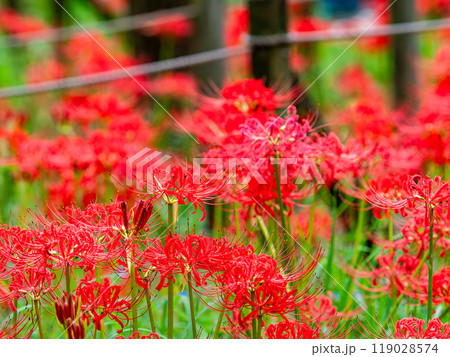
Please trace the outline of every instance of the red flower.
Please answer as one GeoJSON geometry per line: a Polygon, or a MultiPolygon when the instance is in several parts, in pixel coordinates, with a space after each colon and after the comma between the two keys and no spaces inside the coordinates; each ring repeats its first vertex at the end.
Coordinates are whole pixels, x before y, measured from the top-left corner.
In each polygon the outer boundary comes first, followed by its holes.
{"type": "Polygon", "coordinates": [[[412,317],[410,318],[405,318],[397,322],[395,327],[394,336],[397,339],[412,339],[410,338],[419,339],[450,339],[450,324],[446,323],[444,324],[437,318],[431,319],[425,329],[425,325],[426,325],[425,321],[417,318],[412,317]]]}
{"type": "Polygon", "coordinates": [[[144,34],[150,36],[167,37],[171,38],[180,39],[188,37],[192,34],[194,29],[193,24],[185,15],[179,14],[175,14],[173,15],[169,15],[159,18],[155,20],[150,20],[141,31],[144,34]]]}
{"type": "Polygon", "coordinates": [[[205,201],[212,200],[222,193],[222,190],[227,183],[223,178],[223,172],[218,172],[211,178],[206,177],[204,171],[194,172],[194,168],[186,163],[185,165],[177,164],[167,167],[169,168],[160,167],[152,170],[151,176],[141,181],[138,186],[144,188],[147,194],[151,194],[153,199],[162,198],[168,202],[184,205],[190,202],[194,207],[194,214],[199,207],[203,214],[200,220],[204,220],[206,216],[205,206],[205,201]]]}
{"type": "Polygon", "coordinates": [[[127,312],[131,307],[130,302],[124,299],[120,299],[119,296],[122,288],[118,285],[110,285],[109,279],[105,278],[103,283],[91,282],[84,278],[76,289],[76,294],[80,297],[82,313],[82,319],[87,321],[88,326],[92,320],[97,330],[101,330],[101,323],[104,318],[108,317],[118,323],[121,328],[116,332],[121,333],[123,330],[124,326],[128,324],[129,320],[127,312]]]}
{"type": "MultiPolygon", "coordinates": [[[[151,333],[147,335],[142,335],[138,332],[136,332],[127,338],[127,339],[161,339],[157,333],[151,333]]],[[[126,339],[124,336],[118,336],[114,339],[126,339]]]]}
{"type": "Polygon", "coordinates": [[[427,176],[423,177],[419,175],[414,175],[409,177],[402,182],[402,193],[398,190],[394,190],[393,195],[395,197],[387,198],[371,187],[365,197],[367,201],[377,208],[386,209],[390,209],[401,212],[403,216],[410,212],[416,213],[420,212],[424,213],[425,222],[426,226],[430,224],[430,216],[431,210],[437,207],[446,208],[450,206],[450,184],[443,181],[438,176],[433,180],[427,176]]]}
{"type": "Polygon", "coordinates": [[[307,324],[294,321],[283,321],[276,324],[272,324],[267,327],[265,333],[266,339],[320,339],[319,335],[318,330],[314,330],[307,324]]]}

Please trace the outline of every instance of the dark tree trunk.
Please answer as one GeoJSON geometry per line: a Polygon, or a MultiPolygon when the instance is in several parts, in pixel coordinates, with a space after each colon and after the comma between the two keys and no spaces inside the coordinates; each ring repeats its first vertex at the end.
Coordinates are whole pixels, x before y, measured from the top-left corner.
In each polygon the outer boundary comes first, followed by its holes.
{"type": "MultiPolygon", "coordinates": [[[[198,8],[198,15],[196,23],[196,32],[194,46],[194,52],[200,52],[224,47],[223,29],[224,23],[224,0],[196,0],[195,2],[198,8]]],[[[215,61],[195,67],[195,72],[198,78],[204,83],[208,83],[211,81],[220,88],[223,80],[225,69],[225,65],[224,61],[215,61]]]]}
{"type": "MultiPolygon", "coordinates": [[[[415,94],[417,89],[416,72],[417,50],[417,34],[406,34],[402,35],[394,36],[392,46],[394,62],[393,73],[395,96],[395,105],[409,104],[414,106],[415,100],[415,94]]],[[[416,17],[414,2],[409,0],[397,0],[392,7],[392,19],[393,23],[398,23],[415,21],[416,17]]]]}
{"type": "MultiPolygon", "coordinates": [[[[152,60],[158,60],[160,52],[160,41],[158,38],[149,36],[144,36],[137,30],[132,33],[131,39],[135,52],[138,57],[143,57],[152,60]]],[[[130,5],[131,14],[136,15],[154,11],[187,5],[190,0],[131,0],[130,5]]]]}
{"type": "MultiPolygon", "coordinates": [[[[287,17],[286,0],[249,0],[250,22],[250,33],[254,36],[260,36],[286,33],[287,29],[287,17]]],[[[265,79],[268,85],[276,83],[280,81],[289,81],[288,46],[284,45],[278,45],[269,47],[255,46],[252,50],[252,72],[254,77],[265,79]]]]}

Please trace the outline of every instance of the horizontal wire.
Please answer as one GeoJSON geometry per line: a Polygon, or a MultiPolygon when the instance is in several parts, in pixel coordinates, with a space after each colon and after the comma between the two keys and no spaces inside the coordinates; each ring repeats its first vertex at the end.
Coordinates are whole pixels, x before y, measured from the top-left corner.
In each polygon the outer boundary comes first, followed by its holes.
{"type": "MultiPolygon", "coordinates": [[[[197,9],[195,5],[188,5],[170,9],[166,9],[109,20],[87,24],[85,28],[92,31],[99,30],[106,34],[110,34],[135,30],[145,27],[146,23],[152,20],[156,20],[173,15],[182,15],[193,19],[197,14],[197,9]]],[[[57,28],[51,28],[39,31],[28,32],[11,35],[0,36],[0,42],[5,43],[0,46],[0,49],[4,49],[21,47],[40,44],[54,43],[66,41],[73,37],[74,35],[83,33],[77,25],[57,28]]]]}
{"type": "Polygon", "coordinates": [[[4,88],[0,88],[0,98],[8,98],[41,93],[59,90],[98,84],[129,78],[130,75],[134,77],[147,74],[152,74],[184,68],[246,54],[250,51],[248,47],[244,46],[235,46],[226,48],[217,49],[156,62],[126,67],[126,71],[119,69],[79,76],[74,77],[70,77],[54,80],[4,88]]]}
{"type": "MultiPolygon", "coordinates": [[[[161,61],[132,66],[125,68],[129,73],[135,76],[171,71],[229,58],[250,53],[253,47],[320,42],[354,39],[361,35],[361,28],[354,28],[350,29],[336,29],[332,31],[325,30],[303,33],[290,33],[277,35],[257,36],[246,36],[246,44],[212,50],[190,55],[183,56],[161,61]]],[[[130,76],[122,69],[108,71],[79,76],[17,86],[0,88],[0,98],[6,98],[22,96],[104,83],[127,78],[130,76]]],[[[376,26],[366,32],[362,37],[387,36],[410,34],[450,29],[450,18],[444,19],[420,21],[376,26]]]]}

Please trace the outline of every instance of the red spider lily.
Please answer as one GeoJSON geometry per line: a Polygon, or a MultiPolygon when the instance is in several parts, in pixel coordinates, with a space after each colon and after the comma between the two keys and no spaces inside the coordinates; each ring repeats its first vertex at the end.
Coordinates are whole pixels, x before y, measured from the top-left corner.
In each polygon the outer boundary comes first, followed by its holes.
{"type": "Polygon", "coordinates": [[[450,324],[446,323],[444,324],[437,318],[431,319],[426,326],[425,321],[417,318],[412,317],[410,318],[405,318],[397,322],[395,326],[394,337],[398,339],[408,339],[412,338],[419,339],[450,339],[450,324]]]}
{"type": "MultiPolygon", "coordinates": [[[[373,180],[369,181],[369,189],[365,192],[364,197],[367,201],[371,202],[375,200],[381,200],[381,197],[383,197],[387,200],[392,199],[400,199],[406,194],[403,190],[403,183],[408,177],[404,175],[383,175],[385,176],[380,176],[373,180]]],[[[372,209],[375,217],[381,219],[383,213],[389,210],[381,208],[377,205],[372,205],[372,209]]]]}
{"type": "MultiPolygon", "coordinates": [[[[374,79],[366,72],[362,66],[358,65],[351,65],[343,70],[338,79],[337,87],[343,95],[355,97],[362,101],[368,110],[372,109],[369,100],[381,105],[382,105],[382,91],[377,86],[374,79]]],[[[373,111],[381,109],[374,106],[373,111]]],[[[375,114],[374,112],[369,114],[375,114]]],[[[380,128],[382,131],[384,128],[380,128]]]]}
{"type": "MultiPolygon", "coordinates": [[[[348,272],[353,276],[364,279],[370,279],[369,286],[364,285],[357,281],[355,283],[366,291],[392,294],[394,290],[398,296],[401,293],[407,293],[413,284],[422,276],[426,276],[427,270],[425,264],[419,269],[420,258],[407,254],[402,254],[397,259],[394,250],[380,254],[376,259],[379,267],[366,271],[353,269],[348,272]]],[[[390,246],[385,246],[386,250],[390,246]]]]}
{"type": "Polygon", "coordinates": [[[134,114],[115,117],[113,121],[109,121],[107,129],[90,130],[87,137],[75,137],[60,136],[52,140],[43,140],[39,138],[30,137],[20,142],[18,148],[15,162],[22,176],[26,178],[42,178],[49,189],[50,201],[57,205],[60,201],[64,207],[81,198],[86,205],[111,186],[110,173],[119,181],[125,178],[126,170],[126,158],[148,144],[151,137],[149,127],[140,116],[134,114]],[[74,156],[72,152],[79,152],[80,154],[74,156]],[[123,135],[124,131],[128,135],[123,135]]]}
{"type": "Polygon", "coordinates": [[[196,95],[198,86],[196,78],[191,75],[187,73],[179,72],[172,73],[166,73],[152,79],[151,84],[150,90],[149,90],[152,95],[159,97],[164,97],[173,98],[177,100],[190,99],[196,95]]]}
{"type": "Polygon", "coordinates": [[[90,95],[86,94],[68,95],[61,101],[55,104],[52,108],[52,112],[53,116],[57,121],[79,123],[86,129],[94,122],[98,124],[99,120],[107,121],[119,119],[124,116],[137,115],[132,109],[133,101],[129,100],[125,101],[118,95],[114,93],[99,93],[90,95]]]}
{"type": "Polygon", "coordinates": [[[95,324],[95,328],[100,331],[102,327],[102,320],[107,317],[117,322],[121,328],[116,332],[121,333],[123,329],[129,322],[129,318],[127,312],[131,307],[130,302],[119,297],[122,288],[118,285],[111,285],[108,279],[106,277],[103,282],[103,283],[91,282],[86,279],[82,280],[76,290],[76,295],[80,297],[82,314],[82,318],[89,325],[91,321],[95,324]]]}
{"type": "Polygon", "coordinates": [[[165,239],[164,246],[159,239],[154,240],[146,249],[138,260],[137,265],[141,271],[147,272],[145,276],[156,271],[161,280],[156,288],[157,291],[168,285],[168,280],[174,280],[174,274],[180,274],[186,279],[187,275],[191,274],[193,280],[187,282],[194,288],[206,285],[210,276],[215,273],[225,270],[227,264],[234,259],[236,255],[251,249],[235,243],[231,242],[224,238],[218,239],[211,238],[199,235],[188,235],[184,237],[174,234],[170,234],[165,239]]]}
{"type": "Polygon", "coordinates": [[[228,264],[223,272],[212,278],[212,282],[216,285],[219,293],[218,305],[224,310],[232,310],[236,309],[240,310],[239,323],[243,328],[252,320],[264,315],[284,317],[293,312],[304,312],[316,299],[317,290],[309,293],[314,283],[306,283],[320,258],[322,252],[318,251],[310,262],[304,261],[290,272],[284,271],[276,260],[266,255],[249,254],[237,257],[228,264]],[[243,314],[246,309],[251,310],[247,315],[243,314]],[[300,284],[305,284],[303,288],[299,288],[300,284]]]}
{"type": "Polygon", "coordinates": [[[311,208],[306,209],[301,211],[297,214],[291,216],[291,223],[294,232],[299,232],[300,237],[308,237],[312,243],[313,244],[319,244],[323,240],[329,241],[331,237],[331,217],[329,213],[325,208],[321,207],[316,207],[314,210],[314,214],[313,227],[310,238],[308,236],[309,232],[310,224],[310,213],[311,208]]]}
{"type": "MultiPolygon", "coordinates": [[[[405,252],[408,252],[417,256],[421,256],[428,248],[429,232],[424,229],[426,223],[422,214],[419,214],[406,221],[401,230],[403,237],[394,241],[394,249],[401,249],[405,252]]],[[[437,209],[434,214],[438,219],[434,222],[433,231],[433,238],[434,244],[437,250],[441,250],[439,256],[444,257],[450,249],[450,240],[448,237],[448,216],[450,212],[438,209],[437,209]]]]}
{"type": "Polygon", "coordinates": [[[141,335],[140,332],[136,332],[127,338],[123,336],[118,336],[114,339],[160,339],[159,335],[156,333],[151,333],[147,335],[141,335]]]}
{"type": "Polygon", "coordinates": [[[432,295],[433,299],[433,304],[437,305],[443,303],[450,304],[450,267],[446,267],[433,275],[433,288],[432,286],[433,291],[432,295]]]}
{"type": "Polygon", "coordinates": [[[83,229],[70,225],[63,225],[53,224],[44,228],[41,235],[37,239],[35,244],[37,247],[42,246],[47,252],[48,258],[52,263],[52,268],[57,269],[63,268],[68,266],[76,268],[88,269],[90,270],[97,266],[99,261],[107,261],[109,253],[105,251],[105,247],[101,243],[97,241],[96,237],[91,229],[83,229]]]}
{"type": "Polygon", "coordinates": [[[424,213],[426,225],[430,225],[430,214],[431,210],[438,206],[448,208],[450,204],[450,184],[443,181],[438,176],[433,180],[427,176],[423,177],[419,175],[413,175],[404,180],[402,184],[402,193],[397,190],[394,191],[394,196],[400,196],[399,198],[395,197],[387,198],[378,192],[373,188],[369,188],[369,193],[364,195],[365,199],[374,206],[383,209],[390,209],[401,212],[404,216],[409,212],[415,213],[420,212],[424,213]]]}
{"type": "Polygon", "coordinates": [[[271,324],[266,328],[265,335],[267,339],[319,339],[319,333],[318,329],[314,330],[307,324],[294,321],[283,321],[276,324],[271,324]]]}
{"type": "Polygon", "coordinates": [[[9,319],[4,319],[0,324],[0,339],[15,339],[19,338],[24,339],[29,339],[33,331],[34,326],[27,324],[28,316],[24,314],[18,320],[14,322],[9,319]]]}
{"type": "Polygon", "coordinates": [[[14,10],[10,8],[3,8],[0,12],[0,26],[5,32],[10,33],[15,35],[19,35],[43,30],[47,28],[47,26],[39,20],[35,18],[22,16],[14,10]]]}
{"type": "Polygon", "coordinates": [[[243,80],[237,81],[223,88],[219,98],[213,98],[200,96],[202,106],[197,110],[192,119],[183,121],[183,125],[203,142],[216,145],[229,140],[233,136],[238,133],[240,126],[245,124],[248,119],[253,119],[263,124],[271,118],[276,117],[274,109],[287,106],[294,96],[295,90],[288,90],[281,88],[276,91],[264,86],[262,80],[243,80]]]}
{"type": "Polygon", "coordinates": [[[181,14],[175,14],[173,15],[169,15],[153,20],[148,21],[145,25],[145,27],[140,31],[144,34],[150,36],[156,36],[166,38],[171,38],[180,39],[188,37],[193,33],[193,23],[185,16],[181,14]]]}
{"type": "Polygon", "coordinates": [[[404,318],[396,322],[395,326],[392,327],[392,332],[383,328],[379,322],[376,327],[372,326],[368,323],[364,323],[360,322],[356,328],[362,336],[369,338],[386,339],[450,339],[450,324],[446,323],[442,323],[440,319],[436,318],[429,320],[428,324],[423,320],[413,317],[404,318]]]}
{"type": "MultiPolygon", "coordinates": [[[[445,267],[433,275],[432,298],[432,305],[438,305],[443,303],[448,304],[450,303],[450,294],[449,296],[450,288],[450,267],[445,267]]],[[[418,281],[416,279],[407,293],[407,295],[418,299],[422,303],[427,303],[428,295],[428,286],[427,281],[424,277],[423,279],[418,281]]]]}
{"type": "Polygon", "coordinates": [[[313,162],[307,159],[312,157],[313,148],[309,143],[308,134],[312,131],[310,119],[300,120],[296,113],[295,108],[291,107],[285,120],[274,116],[270,117],[265,125],[253,117],[240,127],[239,132],[230,134],[230,139],[219,147],[208,151],[205,156],[209,158],[234,159],[239,158],[243,163],[239,162],[234,172],[238,190],[229,194],[228,200],[241,202],[250,207],[254,206],[259,214],[263,214],[259,205],[255,205],[255,200],[271,214],[273,214],[272,204],[278,202],[277,184],[274,163],[275,158],[289,159],[291,164],[287,165],[286,170],[282,170],[280,177],[283,202],[292,212],[293,199],[302,199],[311,192],[311,185],[300,185],[305,179],[309,184],[315,179],[318,173],[313,162]]]}
{"type": "Polygon", "coordinates": [[[440,15],[450,12],[450,1],[448,0],[416,0],[416,4],[418,11],[422,14],[427,15],[431,14],[440,15]]]}
{"type": "Polygon", "coordinates": [[[127,9],[129,5],[129,1],[127,0],[93,0],[93,1],[97,7],[98,7],[107,14],[116,15],[116,16],[124,13],[127,9]]]}
{"type": "Polygon", "coordinates": [[[234,6],[228,9],[227,14],[225,18],[225,24],[224,28],[225,36],[225,46],[231,46],[240,44],[244,34],[248,33],[249,23],[249,12],[247,7],[238,5],[239,6],[234,6]]]}
{"type": "Polygon", "coordinates": [[[40,231],[35,229],[23,229],[19,227],[10,227],[5,225],[0,228],[0,278],[11,271],[11,264],[13,264],[16,269],[20,269],[31,266],[38,268],[47,267],[47,252],[44,247],[34,249],[35,237],[40,235],[40,231]]]}
{"type": "Polygon", "coordinates": [[[199,207],[203,214],[200,220],[204,220],[206,216],[205,206],[205,201],[210,201],[220,195],[227,182],[219,175],[222,173],[217,173],[211,178],[206,177],[202,172],[198,173],[194,172],[194,168],[187,164],[183,166],[178,164],[165,168],[157,168],[153,170],[150,177],[140,182],[139,186],[145,188],[147,194],[151,194],[153,199],[162,198],[168,202],[173,203],[177,203],[182,205],[190,203],[194,206],[194,214],[199,207]]]}
{"type": "Polygon", "coordinates": [[[53,292],[57,287],[52,286],[52,282],[56,277],[48,271],[44,269],[39,269],[31,267],[24,267],[26,268],[12,270],[10,273],[10,277],[11,281],[8,288],[9,288],[10,293],[0,298],[9,302],[13,300],[17,300],[22,298],[34,300],[39,300],[44,296],[53,292]]]}
{"type": "Polygon", "coordinates": [[[27,83],[36,83],[46,81],[54,80],[62,78],[67,75],[64,66],[59,62],[54,59],[49,59],[42,63],[36,64],[32,64],[27,70],[26,79],[27,77],[27,83]]]}

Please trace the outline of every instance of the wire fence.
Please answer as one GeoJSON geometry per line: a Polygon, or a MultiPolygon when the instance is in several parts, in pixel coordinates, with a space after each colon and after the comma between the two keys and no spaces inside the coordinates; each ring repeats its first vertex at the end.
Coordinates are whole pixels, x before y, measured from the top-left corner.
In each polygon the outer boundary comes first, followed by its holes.
{"type": "Polygon", "coordinates": [[[307,43],[346,40],[369,37],[401,35],[405,34],[422,33],[450,29],[450,18],[434,20],[428,20],[386,25],[379,25],[368,30],[361,35],[363,28],[336,29],[302,33],[290,33],[279,35],[257,36],[246,36],[244,40],[245,44],[231,47],[227,47],[161,61],[132,66],[122,69],[113,70],[91,74],[11,87],[0,88],[0,98],[8,98],[35,94],[59,90],[86,86],[103,83],[129,78],[130,74],[134,76],[149,75],[169,71],[173,71],[211,62],[230,58],[250,53],[252,48],[260,46],[272,46],[307,43]]]}
{"type": "MultiPolygon", "coordinates": [[[[111,34],[136,30],[144,28],[150,21],[161,20],[170,16],[177,15],[181,15],[189,19],[196,18],[198,11],[196,4],[191,5],[181,6],[169,9],[165,9],[141,14],[126,16],[115,19],[101,21],[88,24],[85,25],[86,29],[92,31],[99,30],[106,34],[111,34]]],[[[0,49],[18,48],[20,47],[63,42],[71,39],[74,35],[83,34],[78,25],[72,25],[64,27],[45,29],[45,30],[22,33],[11,35],[6,35],[0,36],[0,49]]],[[[289,4],[302,4],[318,2],[320,0],[290,0],[289,4]]]]}
{"type": "MultiPolygon", "coordinates": [[[[136,30],[143,28],[151,21],[163,19],[175,15],[182,15],[187,18],[195,18],[197,14],[197,8],[194,4],[170,9],[164,9],[158,11],[129,16],[87,24],[85,26],[87,30],[92,31],[98,30],[105,34],[111,34],[136,30]]],[[[0,49],[5,49],[44,44],[48,44],[61,42],[69,40],[75,35],[79,34],[83,35],[83,33],[78,25],[73,25],[65,27],[45,29],[40,31],[27,32],[18,34],[0,36],[0,49]]]]}

